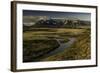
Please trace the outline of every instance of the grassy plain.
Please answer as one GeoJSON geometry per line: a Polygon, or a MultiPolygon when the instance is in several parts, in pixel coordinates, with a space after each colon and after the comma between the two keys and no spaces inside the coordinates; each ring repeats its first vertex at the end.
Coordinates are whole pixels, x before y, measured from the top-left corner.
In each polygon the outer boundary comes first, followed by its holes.
{"type": "Polygon", "coordinates": [[[69,28],[30,28],[32,29],[28,31],[24,31],[23,34],[23,49],[24,47],[23,54],[23,62],[27,62],[40,61],[54,61],[69,60],[74,60],[85,59],[89,59],[91,58],[90,54],[91,54],[90,50],[91,52],[90,41],[91,43],[90,38],[91,40],[90,32],[91,32],[90,28],[84,28],[78,29],[80,28],[75,29],[69,28]],[[64,40],[60,42],[62,43],[66,43],[70,40],[67,38],[72,38],[72,37],[76,39],[70,47],[66,48],[65,49],[63,52],[58,53],[54,55],[52,55],[48,57],[43,57],[46,55],[58,48],[61,45],[55,40],[58,39],[62,39],[64,40]]]}
{"type": "Polygon", "coordinates": [[[86,28],[84,33],[77,36],[76,38],[77,40],[73,43],[71,47],[65,49],[64,52],[60,53],[57,54],[44,59],[44,61],[51,61],[55,60],[59,61],[64,60],[75,60],[86,59],[90,59],[91,57],[91,51],[90,38],[91,40],[90,34],[90,30],[86,30],[86,28]]]}

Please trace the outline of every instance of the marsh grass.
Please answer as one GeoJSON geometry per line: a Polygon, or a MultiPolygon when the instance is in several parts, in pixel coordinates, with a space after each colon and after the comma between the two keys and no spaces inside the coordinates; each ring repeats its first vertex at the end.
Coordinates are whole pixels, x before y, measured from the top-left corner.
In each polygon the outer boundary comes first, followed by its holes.
{"type": "Polygon", "coordinates": [[[24,48],[24,55],[23,56],[24,56],[24,62],[27,62],[27,61],[34,61],[41,56],[45,55],[46,53],[49,53],[50,51],[52,51],[58,47],[59,47],[59,45],[56,40],[42,39],[39,40],[39,39],[38,40],[27,40],[27,41],[24,41],[24,44],[23,45],[24,47],[23,48],[24,48]],[[34,59],[36,59],[34,60],[34,59]],[[29,58],[28,58],[29,57],[29,58]]]}
{"type": "Polygon", "coordinates": [[[34,29],[32,28],[30,32],[29,30],[24,32],[23,35],[23,49],[24,47],[23,51],[24,49],[23,54],[23,62],[27,62],[40,61],[55,61],[70,60],[76,60],[85,59],[89,59],[91,58],[91,54],[90,56],[91,53],[90,50],[91,52],[90,41],[91,43],[90,38],[91,38],[90,35],[90,30],[91,32],[90,28],[86,29],[88,28],[80,29],[76,29],[60,28],[34,28],[34,29]],[[57,54],[53,55],[50,56],[45,58],[44,56],[48,54],[50,52],[54,51],[56,48],[60,46],[58,43],[55,39],[62,39],[64,40],[59,42],[64,43],[65,43],[69,41],[68,38],[69,38],[72,37],[76,38],[76,41],[69,47],[64,50],[64,51],[57,54]]]}
{"type": "Polygon", "coordinates": [[[80,35],[81,36],[77,36],[77,39],[70,48],[65,49],[64,52],[59,53],[57,54],[44,59],[43,61],[51,61],[55,60],[59,61],[66,60],[76,60],[87,59],[91,59],[91,49],[90,45],[91,47],[90,42],[90,30],[85,30],[85,33],[80,35]]]}

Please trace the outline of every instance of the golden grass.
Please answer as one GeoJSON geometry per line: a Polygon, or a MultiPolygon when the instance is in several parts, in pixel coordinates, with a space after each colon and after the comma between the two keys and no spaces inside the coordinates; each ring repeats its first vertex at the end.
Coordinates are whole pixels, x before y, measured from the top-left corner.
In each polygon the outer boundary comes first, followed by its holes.
{"type": "MultiPolygon", "coordinates": [[[[50,34],[54,34],[52,35],[56,34],[54,35],[59,34],[61,34],[66,33],[64,34],[71,33],[74,35],[75,35],[85,32],[85,30],[83,29],[74,29],[60,28],[52,28],[52,30],[55,29],[53,30],[57,30],[55,32],[47,31],[28,31],[23,33],[23,37],[24,39],[31,38],[35,36],[38,37],[36,36],[41,36],[41,38],[43,34],[47,34],[47,35],[50,34]]],[[[51,28],[41,28],[42,29],[51,29],[51,28]]],[[[37,29],[41,29],[39,28],[37,28],[37,29]]],[[[49,35],[49,36],[50,36],[51,35],[49,35]]],[[[36,29],[36,28],[35,28],[35,29],[36,29]]]]}
{"type": "Polygon", "coordinates": [[[91,47],[90,41],[90,37],[91,39],[90,34],[87,30],[86,34],[85,32],[84,35],[79,35],[81,36],[77,37],[77,41],[74,42],[72,46],[64,50],[64,51],[54,55],[48,57],[42,60],[45,61],[52,61],[56,60],[54,61],[68,60],[75,60],[86,59],[90,59],[91,57],[91,49],[90,45],[91,47]]]}

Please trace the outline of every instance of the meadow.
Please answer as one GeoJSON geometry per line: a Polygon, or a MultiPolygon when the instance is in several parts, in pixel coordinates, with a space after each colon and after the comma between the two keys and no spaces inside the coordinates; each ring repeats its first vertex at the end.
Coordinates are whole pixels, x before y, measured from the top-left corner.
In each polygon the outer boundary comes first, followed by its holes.
{"type": "Polygon", "coordinates": [[[77,35],[76,40],[70,47],[65,49],[64,51],[55,55],[53,55],[49,57],[44,59],[43,61],[50,61],[57,60],[55,61],[69,60],[76,60],[89,59],[91,58],[91,48],[90,41],[91,39],[90,34],[90,30],[85,30],[85,32],[79,35],[77,35]]]}
{"type": "MultiPolygon", "coordinates": [[[[91,32],[90,28],[75,28],[77,29],[71,28],[30,28],[32,29],[23,32],[23,62],[27,62],[42,61],[54,61],[71,60],[76,60],[85,59],[89,59],[91,58],[91,54],[90,50],[91,52],[90,41],[91,37],[90,36],[90,30],[91,32]],[[65,45],[63,44],[67,44],[71,45],[65,48],[65,46],[64,49],[62,51],[58,52],[57,51],[58,48],[62,46],[61,45],[65,45]],[[75,40],[70,43],[71,40],[69,39],[74,38],[75,40]]],[[[61,48],[62,49],[63,47],[61,48]]]]}

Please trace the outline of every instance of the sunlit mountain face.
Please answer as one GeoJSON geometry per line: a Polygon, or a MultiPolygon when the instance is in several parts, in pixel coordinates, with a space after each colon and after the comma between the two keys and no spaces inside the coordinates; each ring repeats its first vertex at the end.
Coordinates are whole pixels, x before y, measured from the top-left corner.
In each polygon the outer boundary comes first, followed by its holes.
{"type": "Polygon", "coordinates": [[[74,24],[74,23],[77,24],[82,23],[79,25],[90,25],[91,18],[91,14],[89,13],[85,13],[71,12],[58,12],[44,11],[37,11],[27,10],[23,10],[23,22],[24,26],[28,26],[39,27],[66,27],[67,25],[74,24]]]}

